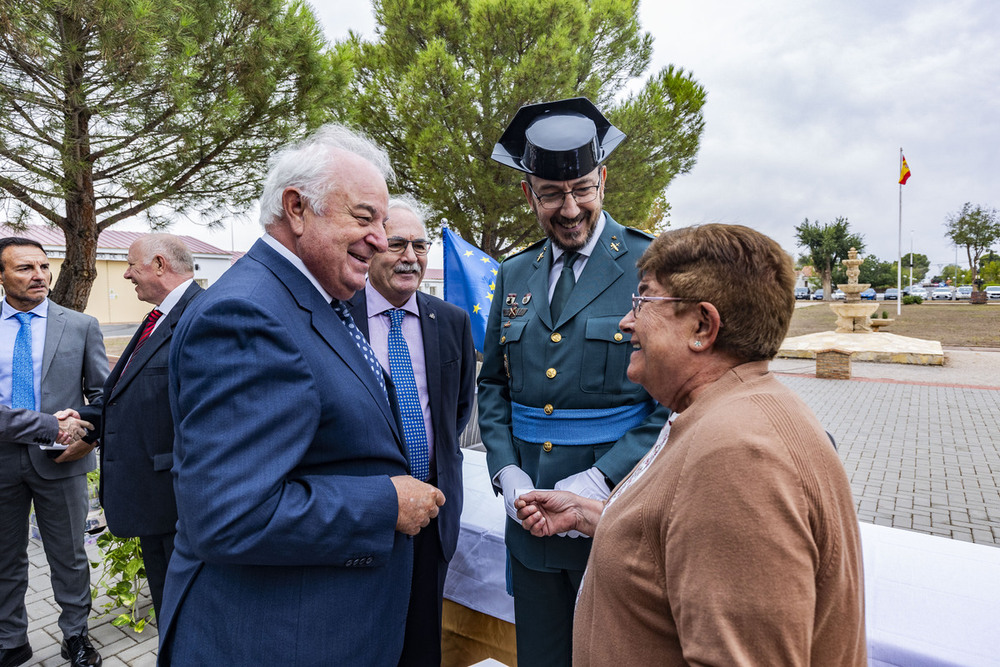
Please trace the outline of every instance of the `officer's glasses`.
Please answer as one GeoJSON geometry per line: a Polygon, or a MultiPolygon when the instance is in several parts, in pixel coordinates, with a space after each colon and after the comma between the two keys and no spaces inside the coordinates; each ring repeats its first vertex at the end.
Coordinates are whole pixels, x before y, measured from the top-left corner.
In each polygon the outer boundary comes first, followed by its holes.
{"type": "Polygon", "coordinates": [[[527,184],[529,189],[537,200],[542,208],[548,210],[554,210],[562,208],[566,196],[571,195],[578,205],[591,202],[597,198],[600,185],[595,185],[580,187],[567,191],[562,191],[551,193],[539,194],[532,188],[530,184],[527,184]]]}
{"type": "Polygon", "coordinates": [[[412,245],[413,250],[416,255],[421,256],[426,255],[429,251],[432,242],[425,239],[417,239],[411,240],[400,237],[388,237],[387,242],[388,252],[399,254],[405,252],[407,245],[412,245]]]}

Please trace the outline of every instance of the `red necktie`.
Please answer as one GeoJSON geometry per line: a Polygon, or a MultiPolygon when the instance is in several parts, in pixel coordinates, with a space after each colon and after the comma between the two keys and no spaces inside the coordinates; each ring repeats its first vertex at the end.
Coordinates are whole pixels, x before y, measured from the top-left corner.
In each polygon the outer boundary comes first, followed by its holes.
{"type": "Polygon", "coordinates": [[[147,315],[144,321],[142,333],[135,346],[123,371],[124,372],[128,365],[144,344],[151,334],[158,319],[162,316],[162,312],[155,308],[147,315]]]}

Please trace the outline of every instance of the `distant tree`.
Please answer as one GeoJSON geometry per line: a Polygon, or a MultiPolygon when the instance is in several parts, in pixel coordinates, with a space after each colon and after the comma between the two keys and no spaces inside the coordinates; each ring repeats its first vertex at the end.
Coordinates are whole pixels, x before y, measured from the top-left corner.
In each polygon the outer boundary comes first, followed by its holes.
{"type": "MultiPolygon", "coordinates": [[[[902,281],[904,285],[915,284],[919,284],[927,274],[930,268],[930,262],[926,255],[919,253],[912,253],[913,264],[912,267],[912,281],[911,278],[911,253],[907,253],[902,256],[902,281]]],[[[896,262],[892,262],[892,269],[893,273],[896,277],[896,262]]],[[[894,276],[893,280],[893,285],[897,284],[894,276]]]]}
{"type": "Polygon", "coordinates": [[[859,283],[869,283],[873,288],[882,289],[896,285],[897,278],[895,262],[889,262],[883,261],[874,255],[867,255],[860,266],[859,283]]]}
{"type": "Polygon", "coordinates": [[[832,298],[831,289],[834,269],[842,259],[846,259],[852,246],[861,254],[864,249],[863,237],[850,232],[847,218],[839,217],[834,221],[824,225],[818,222],[810,222],[807,217],[802,224],[796,226],[796,238],[800,247],[807,248],[813,267],[819,274],[824,293],[824,301],[832,298]]]}
{"type": "Polygon", "coordinates": [[[57,302],[80,311],[86,306],[96,271],[97,234],[120,221],[144,216],[153,229],[167,226],[174,215],[196,210],[210,222],[248,205],[258,195],[258,181],[273,148],[324,120],[347,80],[347,68],[325,52],[321,30],[306,4],[297,0],[195,0],[160,2],[122,2],[91,0],[22,0],[0,2],[0,201],[15,227],[37,217],[65,232],[67,254],[51,297],[57,302]]]}
{"type": "Polygon", "coordinates": [[[970,283],[974,284],[977,277],[978,267],[980,258],[1000,237],[1000,216],[996,209],[972,205],[967,201],[959,212],[949,215],[946,221],[946,236],[957,246],[965,248],[970,270],[970,283]]]}
{"type": "Polygon", "coordinates": [[[997,284],[1000,283],[1000,260],[996,260],[987,262],[981,265],[979,276],[984,282],[985,285],[997,284]]]}
{"type": "Polygon", "coordinates": [[[980,273],[982,272],[983,268],[987,263],[994,262],[1000,262],[1000,254],[999,254],[991,250],[981,256],[979,260],[980,273]]]}
{"type": "MultiPolygon", "coordinates": [[[[623,224],[659,229],[667,212],[662,194],[673,178],[693,167],[703,128],[704,89],[688,73],[672,66],[664,67],[631,93],[623,95],[625,86],[645,72],[651,61],[653,37],[639,28],[637,0],[451,0],[445,3],[410,0],[374,0],[376,23],[374,42],[354,34],[338,46],[355,64],[352,94],[343,98],[341,107],[356,125],[390,150],[400,187],[435,208],[451,229],[496,258],[542,235],[518,185],[522,175],[491,161],[490,154],[507,124],[521,105],[582,95],[588,97],[629,137],[610,159],[606,207],[623,224]]],[[[432,231],[441,221],[431,221],[432,231]]]]}

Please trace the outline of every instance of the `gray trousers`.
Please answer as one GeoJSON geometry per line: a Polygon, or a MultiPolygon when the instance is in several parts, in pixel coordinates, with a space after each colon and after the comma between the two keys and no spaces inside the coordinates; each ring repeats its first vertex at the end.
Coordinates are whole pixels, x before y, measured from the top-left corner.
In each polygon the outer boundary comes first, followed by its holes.
{"type": "Polygon", "coordinates": [[[87,622],[91,607],[89,564],[84,545],[85,523],[89,508],[86,474],[51,480],[41,478],[36,472],[29,458],[26,445],[0,442],[0,647],[6,648],[19,646],[27,642],[28,619],[25,604],[25,596],[28,584],[28,522],[30,506],[33,501],[38,525],[50,570],[53,596],[61,609],[58,624],[65,637],[87,633],[87,622]]]}

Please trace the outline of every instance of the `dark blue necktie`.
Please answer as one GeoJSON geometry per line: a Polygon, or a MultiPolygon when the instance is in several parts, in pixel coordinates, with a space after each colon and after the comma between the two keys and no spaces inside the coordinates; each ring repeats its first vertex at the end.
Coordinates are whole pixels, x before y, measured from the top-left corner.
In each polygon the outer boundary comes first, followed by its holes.
{"type": "Polygon", "coordinates": [[[425,482],[429,475],[429,451],[423,413],[407,344],[401,329],[402,322],[407,313],[401,309],[393,309],[388,312],[391,322],[388,338],[388,353],[390,373],[397,391],[397,398],[403,424],[405,442],[409,453],[412,477],[425,482]]]}
{"type": "Polygon", "coordinates": [[[31,332],[31,320],[33,313],[22,313],[15,314],[21,325],[14,341],[12,364],[12,387],[11,408],[35,409],[34,383],[31,332]]]}
{"type": "Polygon", "coordinates": [[[333,309],[343,322],[354,340],[357,346],[362,353],[377,381],[388,401],[388,396],[383,375],[383,370],[377,359],[373,350],[361,332],[357,327],[348,309],[344,303],[335,299],[331,304],[333,309]]]}

